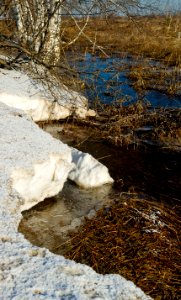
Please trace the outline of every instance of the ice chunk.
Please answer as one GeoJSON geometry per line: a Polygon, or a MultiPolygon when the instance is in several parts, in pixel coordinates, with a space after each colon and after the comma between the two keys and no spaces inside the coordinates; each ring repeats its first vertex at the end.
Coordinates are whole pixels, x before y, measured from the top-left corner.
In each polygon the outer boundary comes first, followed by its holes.
{"type": "Polygon", "coordinates": [[[110,176],[107,167],[102,164],[92,156],[88,153],[84,153],[73,148],[72,149],[72,161],[74,164],[74,168],[70,171],[69,175],[69,179],[70,179],[80,186],[86,188],[98,187],[99,186],[108,183],[113,183],[113,179],[110,176]]]}

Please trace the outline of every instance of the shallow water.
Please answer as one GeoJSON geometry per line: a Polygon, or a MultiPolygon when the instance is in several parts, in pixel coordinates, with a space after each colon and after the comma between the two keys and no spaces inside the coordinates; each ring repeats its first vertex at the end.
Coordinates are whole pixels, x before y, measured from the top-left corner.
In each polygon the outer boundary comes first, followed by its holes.
{"type": "MultiPolygon", "coordinates": [[[[102,58],[94,56],[87,54],[75,60],[69,58],[71,64],[79,73],[80,78],[85,81],[85,88],[84,92],[85,96],[89,98],[90,103],[94,103],[96,100],[100,100],[103,103],[109,104],[118,102],[119,104],[128,105],[134,103],[139,99],[144,99],[144,101],[149,102],[152,107],[172,107],[181,108],[181,95],[169,95],[164,92],[157,91],[154,86],[148,90],[143,90],[139,92],[134,88],[132,80],[128,78],[129,72],[129,67],[135,66],[144,65],[144,61],[131,57],[116,57],[102,58]]],[[[151,60],[147,61],[147,65],[152,67],[159,68],[164,68],[159,64],[161,63],[151,60]]],[[[181,77],[180,70],[176,79],[178,87],[180,84],[179,93],[181,93],[181,84],[180,86],[181,77]]],[[[172,70],[170,69],[166,71],[172,72],[172,70]]]]}
{"type": "Polygon", "coordinates": [[[100,161],[108,167],[111,175],[115,179],[114,187],[115,191],[124,192],[132,192],[145,193],[159,201],[163,201],[171,205],[181,203],[181,154],[177,152],[167,152],[161,151],[156,147],[152,146],[144,148],[140,147],[136,148],[132,146],[121,148],[116,148],[105,143],[86,140],[79,148],[81,151],[88,152],[98,159],[101,158],[100,161]]]}
{"type": "Polygon", "coordinates": [[[70,230],[74,230],[78,226],[84,221],[84,217],[92,218],[98,209],[105,205],[109,204],[111,200],[109,195],[112,193],[112,185],[105,185],[99,188],[91,189],[87,190],[79,188],[73,183],[68,180],[65,184],[63,189],[56,197],[50,198],[38,204],[28,211],[23,212],[23,218],[19,225],[19,229],[31,243],[38,246],[47,248],[52,251],[56,251],[60,245],[68,239],[67,235],[70,230]]]}

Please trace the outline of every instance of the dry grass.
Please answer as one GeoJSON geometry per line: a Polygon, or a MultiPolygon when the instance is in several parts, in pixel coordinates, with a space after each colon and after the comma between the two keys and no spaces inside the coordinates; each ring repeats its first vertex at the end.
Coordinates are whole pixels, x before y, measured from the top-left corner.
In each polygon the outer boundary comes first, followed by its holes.
{"type": "MultiPolygon", "coordinates": [[[[133,144],[137,146],[142,145],[153,144],[153,145],[174,150],[180,151],[181,147],[181,109],[163,109],[148,110],[148,106],[139,100],[136,104],[127,106],[129,107],[119,106],[99,105],[96,109],[99,113],[96,118],[92,118],[84,120],[79,120],[71,119],[67,120],[67,130],[73,129],[76,138],[79,128],[85,128],[87,135],[91,134],[114,145],[119,147],[126,146],[133,144]]],[[[66,124],[65,129],[66,131],[66,124]]]]}
{"type": "MultiPolygon", "coordinates": [[[[181,21],[180,14],[173,16],[158,16],[136,17],[132,20],[124,17],[114,17],[106,19],[100,18],[92,18],[85,30],[85,34],[99,45],[103,46],[107,53],[118,52],[123,52],[130,53],[134,55],[141,55],[165,61],[170,64],[179,65],[181,57],[181,38],[178,38],[181,31],[181,21]]],[[[78,30],[71,19],[65,18],[62,27],[62,39],[67,42],[72,40],[78,34],[78,30]]],[[[84,51],[93,51],[97,49],[83,36],[81,36],[74,46],[74,49],[80,48],[84,51]]],[[[84,20],[78,20],[80,27],[84,26],[84,20]]]]}
{"type": "MultiPolygon", "coordinates": [[[[134,17],[134,19],[130,19],[126,17],[118,17],[114,16],[106,19],[105,18],[97,17],[91,18],[84,32],[85,35],[80,35],[76,43],[67,48],[67,44],[73,40],[78,35],[79,30],[72,19],[68,17],[62,17],[61,34],[63,43],[62,46],[63,51],[70,50],[76,50],[81,48],[82,51],[90,51],[94,52],[98,49],[94,45],[101,45],[108,54],[116,52],[122,53],[126,52],[135,55],[145,56],[161,60],[173,65],[180,65],[181,55],[181,38],[179,38],[181,30],[181,14],[175,15],[151,16],[138,17],[134,17]],[[89,39],[90,37],[94,44],[90,43],[89,39]],[[88,38],[84,37],[86,34],[88,38]]],[[[4,35],[8,37],[11,37],[16,27],[14,21],[10,20],[0,20],[0,35],[4,35]]],[[[82,29],[86,20],[82,19],[76,19],[77,22],[82,29]]]]}
{"type": "MultiPolygon", "coordinates": [[[[72,46],[66,46],[79,34],[79,30],[72,19],[64,17],[62,20],[61,31],[62,40],[63,42],[61,46],[62,54],[62,59],[61,63],[64,67],[61,75],[61,67],[57,72],[62,81],[66,84],[81,92],[83,83],[78,80],[74,72],[65,58],[65,51],[70,50],[75,51],[75,54],[80,51],[87,52],[87,51],[104,56],[102,52],[98,51],[96,45],[100,45],[104,51],[109,55],[115,54],[122,57],[130,54],[141,58],[146,57],[166,63],[167,66],[172,65],[176,67],[172,72],[158,66],[157,69],[142,61],[141,66],[133,66],[130,70],[130,77],[133,81],[136,89],[149,88],[154,88],[172,94],[174,94],[181,90],[180,82],[181,46],[181,38],[178,37],[181,30],[181,14],[176,15],[154,16],[136,17],[131,20],[125,17],[111,17],[106,19],[99,17],[91,18],[84,32],[72,46]],[[89,39],[93,40],[91,43],[89,39]]],[[[0,37],[5,35],[9,39],[14,33],[16,26],[12,20],[0,20],[0,37]]],[[[15,55],[15,49],[8,48],[0,38],[0,53],[13,54],[15,55]]],[[[76,19],[77,22],[81,28],[84,26],[84,19],[76,19]]]]}
{"type": "Polygon", "coordinates": [[[116,117],[116,118],[107,123],[107,128],[104,133],[104,137],[114,144],[119,146],[126,145],[133,143],[140,144],[144,143],[147,141],[159,146],[171,148],[176,149],[181,147],[181,125],[180,121],[181,115],[181,110],[175,109],[159,109],[152,111],[145,110],[147,109],[139,102],[135,105],[133,105],[128,108],[117,110],[121,112],[116,117]]]}
{"type": "Polygon", "coordinates": [[[150,66],[146,60],[145,62],[139,65],[130,67],[128,77],[131,81],[132,82],[135,89],[139,91],[142,90],[147,90],[152,89],[169,94],[170,95],[177,94],[178,96],[181,91],[181,72],[179,67],[169,68],[162,66],[158,66],[150,67],[150,66]]]}
{"type": "Polygon", "coordinates": [[[0,34],[5,36],[10,37],[12,34],[14,25],[15,25],[13,21],[9,20],[0,20],[0,34]]]}
{"type": "Polygon", "coordinates": [[[140,198],[138,195],[130,194],[118,196],[111,207],[105,207],[98,212],[95,218],[91,219],[85,219],[85,224],[81,226],[77,233],[72,233],[70,240],[66,242],[63,246],[67,251],[65,257],[81,263],[87,264],[92,267],[99,273],[105,274],[110,273],[117,273],[132,281],[155,299],[179,299],[179,287],[181,283],[179,278],[180,262],[180,230],[181,220],[179,216],[178,208],[171,209],[165,205],[147,200],[145,195],[140,198]]]}
{"type": "MultiPolygon", "coordinates": [[[[115,55],[121,59],[130,55],[134,56],[134,60],[139,59],[139,63],[133,66],[128,70],[129,76],[136,90],[154,89],[172,95],[181,93],[181,83],[180,85],[181,75],[180,69],[181,63],[181,39],[180,35],[181,29],[181,14],[172,16],[170,15],[137,17],[131,19],[124,17],[112,17],[107,19],[99,17],[91,18],[84,32],[73,45],[67,46],[78,34],[79,30],[71,18],[64,18],[62,24],[62,40],[66,43],[62,45],[63,51],[71,50],[75,56],[77,52],[91,53],[103,57],[106,55],[115,55]],[[162,62],[156,66],[152,62],[152,60],[162,62]],[[96,45],[101,46],[102,52],[100,50],[96,45]],[[171,65],[175,68],[168,69],[171,65]]],[[[82,18],[77,20],[80,28],[83,28],[85,22],[82,18]]]]}

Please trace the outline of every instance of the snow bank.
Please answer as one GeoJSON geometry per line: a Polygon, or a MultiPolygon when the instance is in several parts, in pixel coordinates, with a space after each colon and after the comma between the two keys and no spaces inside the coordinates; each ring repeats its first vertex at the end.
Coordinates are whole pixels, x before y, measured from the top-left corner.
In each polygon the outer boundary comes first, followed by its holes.
{"type": "Polygon", "coordinates": [[[16,108],[21,109],[29,115],[34,121],[38,121],[57,120],[66,118],[71,115],[74,114],[81,118],[85,118],[87,116],[91,116],[96,115],[94,111],[87,108],[87,99],[84,97],[79,95],[77,92],[68,90],[68,88],[62,84],[61,86],[57,83],[55,78],[51,78],[50,74],[46,74],[44,69],[39,68],[40,74],[36,72],[36,78],[34,73],[32,73],[33,79],[29,76],[21,71],[0,69],[0,101],[12,107],[16,108]],[[37,78],[43,78],[42,73],[50,79],[48,82],[44,81],[41,81],[37,78]]]}
{"type": "Polygon", "coordinates": [[[150,299],[138,288],[131,282],[118,275],[100,275],[93,271],[90,267],[73,262],[65,259],[61,256],[54,255],[45,249],[41,249],[30,244],[17,230],[18,225],[21,219],[21,211],[33,205],[47,196],[55,194],[62,186],[72,167],[72,156],[71,149],[38,128],[29,118],[19,111],[0,104],[0,229],[0,299],[15,299],[19,300],[28,299],[75,299],[79,300],[90,299],[107,299],[142,300],[150,299]]]}
{"type": "Polygon", "coordinates": [[[71,162],[72,158],[71,149],[66,145],[57,141],[49,135],[44,132],[26,116],[20,111],[10,109],[1,104],[0,105],[0,152],[10,170],[11,176],[10,176],[13,188],[20,194],[23,200],[22,209],[27,209],[29,208],[46,197],[50,197],[56,195],[61,190],[68,175],[73,166],[71,162]]]}

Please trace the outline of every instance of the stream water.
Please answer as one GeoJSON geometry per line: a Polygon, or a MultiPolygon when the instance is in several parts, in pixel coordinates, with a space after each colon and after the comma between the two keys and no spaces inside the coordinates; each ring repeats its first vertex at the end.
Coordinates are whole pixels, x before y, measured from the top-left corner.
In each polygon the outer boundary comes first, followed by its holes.
{"type": "MultiPolygon", "coordinates": [[[[84,220],[84,216],[92,217],[98,208],[111,203],[111,199],[123,192],[139,192],[141,195],[146,194],[158,201],[166,203],[172,207],[180,205],[181,198],[181,158],[179,152],[163,151],[155,147],[139,148],[130,147],[126,148],[116,148],[94,138],[87,139],[87,133],[82,129],[74,128],[74,132],[62,133],[62,125],[48,125],[45,129],[48,132],[73,146],[79,144],[78,148],[82,151],[90,153],[108,167],[111,175],[115,181],[114,186],[106,185],[97,189],[89,190],[84,190],[77,187],[72,182],[67,182],[62,192],[52,199],[47,199],[30,210],[23,213],[23,218],[20,225],[19,230],[34,244],[45,247],[56,252],[60,244],[64,243],[68,237],[67,234],[69,230],[73,230],[84,220]],[[75,140],[75,131],[77,135],[79,130],[79,138],[75,140]]],[[[124,95],[124,105],[135,102],[139,96],[127,77],[127,70],[121,67],[126,62],[120,62],[119,58],[109,59],[104,59],[96,58],[88,54],[84,60],[81,59],[76,61],[76,67],[80,72],[80,76],[85,80],[86,84],[85,93],[92,102],[96,97],[100,97],[102,102],[109,103],[119,99],[124,95]],[[121,69],[120,73],[117,69],[121,69]]],[[[150,101],[152,106],[177,107],[181,107],[181,97],[177,96],[169,96],[154,90],[146,91],[146,99],[150,101]]],[[[126,64],[134,63],[127,58],[126,64]]]]}

